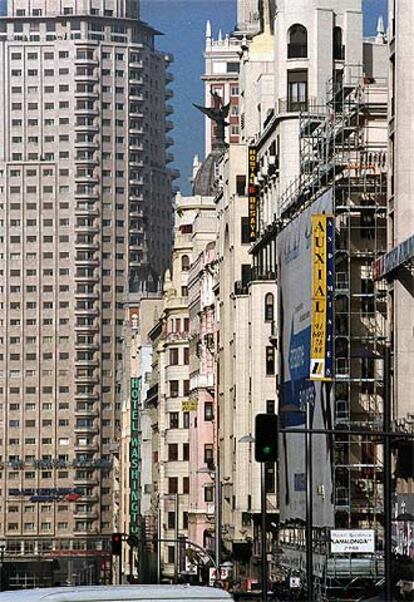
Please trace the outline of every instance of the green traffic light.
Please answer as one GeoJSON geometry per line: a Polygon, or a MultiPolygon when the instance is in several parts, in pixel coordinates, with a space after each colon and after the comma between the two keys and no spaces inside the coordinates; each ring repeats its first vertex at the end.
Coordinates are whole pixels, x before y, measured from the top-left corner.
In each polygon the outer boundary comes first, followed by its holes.
{"type": "Polygon", "coordinates": [[[272,450],[273,449],[269,446],[267,446],[262,449],[264,455],[268,455],[271,454],[272,450]]]}

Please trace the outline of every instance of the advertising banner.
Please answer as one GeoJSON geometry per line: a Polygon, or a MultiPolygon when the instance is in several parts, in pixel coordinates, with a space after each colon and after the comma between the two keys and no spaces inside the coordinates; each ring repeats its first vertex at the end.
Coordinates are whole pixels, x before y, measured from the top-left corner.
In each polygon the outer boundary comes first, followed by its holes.
{"type": "Polygon", "coordinates": [[[140,457],[139,448],[140,444],[139,437],[139,429],[140,431],[139,419],[141,392],[141,377],[135,377],[130,379],[131,424],[130,439],[129,457],[130,467],[129,476],[130,498],[130,524],[129,533],[132,535],[139,535],[140,500],[140,457]]]}
{"type": "Polygon", "coordinates": [[[250,146],[248,149],[248,206],[249,234],[249,238],[252,243],[256,240],[257,218],[257,188],[256,183],[257,161],[257,151],[255,147],[250,146]]]}
{"type": "MultiPolygon", "coordinates": [[[[279,233],[277,240],[278,268],[279,272],[279,313],[282,351],[281,358],[281,382],[279,406],[281,427],[304,428],[306,421],[306,408],[310,407],[312,429],[332,429],[333,423],[332,399],[333,395],[332,383],[327,376],[332,373],[332,306],[328,302],[333,291],[333,220],[328,219],[333,210],[332,191],[328,191],[316,201],[279,233]],[[322,274],[318,273],[315,260],[316,246],[315,238],[317,223],[313,216],[322,216],[326,234],[323,239],[324,253],[326,259],[331,252],[331,265],[322,274]],[[315,319],[315,297],[322,291],[315,290],[316,276],[321,281],[326,303],[321,322],[315,319]],[[314,363],[324,359],[318,378],[311,378],[311,358],[314,363]],[[332,241],[327,240],[332,233],[332,241]],[[329,286],[332,290],[328,295],[329,286]]],[[[281,491],[280,504],[281,521],[292,520],[306,520],[305,436],[301,434],[281,433],[279,442],[281,491]]],[[[334,525],[332,462],[333,440],[331,435],[312,435],[313,496],[314,527],[334,525]]]]}
{"type": "Polygon", "coordinates": [[[331,553],[334,554],[361,553],[375,553],[375,531],[368,529],[362,529],[360,530],[331,530],[330,536],[331,544],[331,553]]]}
{"type": "Polygon", "coordinates": [[[310,376],[312,380],[332,379],[333,343],[333,322],[334,258],[334,228],[333,217],[322,214],[315,214],[311,216],[312,230],[312,299],[310,376]]]}

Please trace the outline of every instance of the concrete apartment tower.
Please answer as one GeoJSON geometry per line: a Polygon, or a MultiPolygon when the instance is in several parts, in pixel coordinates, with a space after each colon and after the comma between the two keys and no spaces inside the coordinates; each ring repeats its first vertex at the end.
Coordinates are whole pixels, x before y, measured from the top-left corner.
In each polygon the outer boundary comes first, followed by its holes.
{"type": "Polygon", "coordinates": [[[103,580],[105,551],[117,520],[113,510],[111,447],[119,434],[120,385],[121,333],[124,315],[123,302],[128,291],[151,290],[169,264],[172,224],[171,180],[176,174],[165,167],[172,157],[165,148],[172,142],[165,134],[173,125],[165,117],[173,111],[165,102],[173,94],[165,87],[172,78],[167,72],[171,57],[154,50],[155,31],[139,21],[139,0],[8,0],[7,15],[0,18],[0,142],[1,238],[0,242],[2,351],[0,359],[1,427],[1,503],[0,538],[6,542],[6,559],[15,562],[15,582],[25,577],[36,584],[87,579],[78,570],[87,557],[89,581],[103,580]],[[52,575],[51,557],[60,559],[52,575]]]}

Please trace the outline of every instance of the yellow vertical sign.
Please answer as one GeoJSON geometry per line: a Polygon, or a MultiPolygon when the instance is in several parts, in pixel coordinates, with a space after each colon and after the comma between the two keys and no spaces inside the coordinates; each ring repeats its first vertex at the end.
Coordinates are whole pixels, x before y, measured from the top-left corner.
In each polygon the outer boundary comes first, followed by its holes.
{"type": "Polygon", "coordinates": [[[325,380],[326,337],[327,333],[327,258],[327,216],[324,214],[316,214],[311,216],[312,230],[312,298],[311,331],[310,370],[310,380],[325,380]]]}

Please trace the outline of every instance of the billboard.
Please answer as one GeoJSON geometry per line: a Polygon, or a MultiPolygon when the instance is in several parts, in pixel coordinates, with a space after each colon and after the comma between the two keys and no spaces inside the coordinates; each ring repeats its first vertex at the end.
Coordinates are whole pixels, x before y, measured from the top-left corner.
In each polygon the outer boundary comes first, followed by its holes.
{"type": "Polygon", "coordinates": [[[325,214],[315,214],[311,215],[312,233],[312,297],[310,367],[310,380],[317,380],[332,379],[333,373],[333,308],[334,300],[333,296],[334,286],[334,218],[325,214]]]}
{"type": "MultiPolygon", "coordinates": [[[[312,429],[333,429],[333,387],[329,374],[332,368],[332,316],[333,294],[333,219],[329,218],[333,208],[332,191],[327,191],[279,233],[277,240],[277,247],[279,278],[279,312],[281,343],[281,384],[279,398],[280,427],[304,428],[306,423],[306,407],[310,404],[312,429]],[[324,295],[325,303],[322,314],[317,319],[316,304],[319,295],[324,295]],[[316,378],[311,378],[311,358],[313,363],[320,362],[316,378]],[[321,225],[326,228],[322,242],[316,240],[321,225]],[[325,257],[326,261],[323,273],[316,264],[325,257]],[[322,257],[320,251],[317,244],[322,244],[322,257]]],[[[280,500],[281,521],[306,519],[305,435],[281,433],[279,442],[280,500]]],[[[332,459],[333,440],[331,435],[312,435],[313,496],[313,517],[315,526],[334,526],[332,459]]]]}
{"type": "Polygon", "coordinates": [[[375,553],[375,530],[371,529],[361,529],[359,530],[331,530],[330,534],[331,552],[333,554],[364,553],[375,553]]]}

